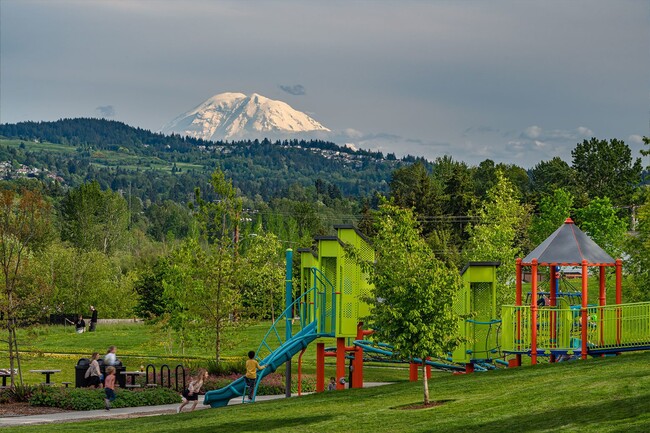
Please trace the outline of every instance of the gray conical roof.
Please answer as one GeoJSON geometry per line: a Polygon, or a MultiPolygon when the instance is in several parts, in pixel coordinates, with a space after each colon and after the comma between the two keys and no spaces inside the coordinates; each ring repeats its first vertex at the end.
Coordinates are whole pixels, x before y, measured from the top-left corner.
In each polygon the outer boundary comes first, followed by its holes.
{"type": "Polygon", "coordinates": [[[530,265],[533,259],[537,259],[539,264],[550,264],[580,266],[585,259],[589,265],[596,265],[601,264],[614,265],[616,261],[574,224],[569,217],[564,224],[560,227],[522,260],[522,264],[526,265],[530,265]]]}

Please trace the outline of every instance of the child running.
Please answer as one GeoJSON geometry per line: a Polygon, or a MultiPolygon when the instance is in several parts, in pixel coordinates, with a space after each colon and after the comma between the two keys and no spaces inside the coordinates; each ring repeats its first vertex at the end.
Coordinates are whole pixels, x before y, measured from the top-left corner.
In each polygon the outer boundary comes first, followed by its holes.
{"type": "Polygon", "coordinates": [[[111,406],[111,402],[115,400],[116,397],[114,389],[115,387],[115,381],[116,377],[115,375],[116,369],[112,366],[108,366],[106,369],[106,376],[104,384],[105,392],[106,396],[105,401],[105,409],[110,411],[111,406]]]}
{"type": "Polygon", "coordinates": [[[202,368],[198,370],[196,377],[191,379],[187,388],[183,390],[182,397],[183,395],[183,400],[179,408],[177,408],[177,413],[180,413],[185,406],[191,401],[193,402],[193,406],[191,407],[191,411],[195,410],[198,402],[198,395],[202,386],[203,386],[203,381],[208,378],[208,372],[202,368]]]}
{"type": "Polygon", "coordinates": [[[248,389],[248,400],[252,402],[255,384],[257,377],[257,370],[262,370],[267,366],[260,366],[257,360],[255,360],[255,351],[248,351],[248,358],[249,358],[246,362],[246,372],[245,379],[246,385],[248,389]]]}

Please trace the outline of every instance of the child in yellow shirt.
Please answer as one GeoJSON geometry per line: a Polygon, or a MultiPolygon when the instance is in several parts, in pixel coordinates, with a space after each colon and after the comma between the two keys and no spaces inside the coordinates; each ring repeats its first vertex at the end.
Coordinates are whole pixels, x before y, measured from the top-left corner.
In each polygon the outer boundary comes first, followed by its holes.
{"type": "Polygon", "coordinates": [[[248,399],[250,402],[253,398],[253,395],[255,384],[257,377],[257,370],[262,370],[267,366],[260,366],[257,360],[255,360],[255,351],[249,351],[248,354],[249,359],[246,362],[246,373],[245,377],[246,385],[248,389],[248,399]]]}

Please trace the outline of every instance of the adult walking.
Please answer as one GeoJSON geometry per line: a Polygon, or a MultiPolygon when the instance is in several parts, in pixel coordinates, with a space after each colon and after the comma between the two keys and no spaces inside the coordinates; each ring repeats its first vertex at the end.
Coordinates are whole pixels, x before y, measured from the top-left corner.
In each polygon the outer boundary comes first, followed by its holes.
{"type": "Polygon", "coordinates": [[[90,308],[92,312],[90,323],[89,332],[91,332],[95,331],[97,323],[98,313],[94,306],[91,305],[90,308]]]}

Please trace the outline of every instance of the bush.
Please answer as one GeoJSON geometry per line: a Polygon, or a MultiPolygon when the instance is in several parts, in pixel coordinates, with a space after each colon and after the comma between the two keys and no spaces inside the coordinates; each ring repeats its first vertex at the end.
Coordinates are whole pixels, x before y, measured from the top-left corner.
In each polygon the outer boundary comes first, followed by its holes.
{"type": "Polygon", "coordinates": [[[27,402],[35,392],[37,388],[33,386],[27,385],[22,385],[18,384],[13,387],[6,390],[7,394],[7,400],[15,402],[27,402]]]}
{"type": "Polygon", "coordinates": [[[230,361],[222,361],[218,363],[214,360],[209,360],[207,366],[207,370],[210,375],[219,376],[228,376],[233,374],[237,374],[241,375],[245,370],[245,360],[241,359],[242,360],[230,361]]]}
{"type": "MultiPolygon", "coordinates": [[[[257,395],[281,395],[285,393],[285,375],[278,373],[271,373],[263,378],[258,387],[257,395]]],[[[226,376],[210,377],[204,381],[203,389],[207,391],[219,389],[228,385],[242,376],[242,373],[232,374],[226,376]]],[[[302,375],[302,392],[314,392],[316,387],[316,379],[315,375],[302,375]]],[[[292,392],[297,392],[297,375],[292,375],[292,392]]]]}
{"type": "MultiPolygon", "coordinates": [[[[73,388],[41,387],[34,392],[29,400],[30,405],[37,406],[55,407],[68,410],[92,410],[103,409],[105,393],[103,389],[73,388]]],[[[179,394],[175,390],[166,388],[144,388],[136,390],[128,390],[120,389],[116,391],[116,399],[111,405],[115,408],[159,405],[180,403],[181,399],[179,394]]]]}

